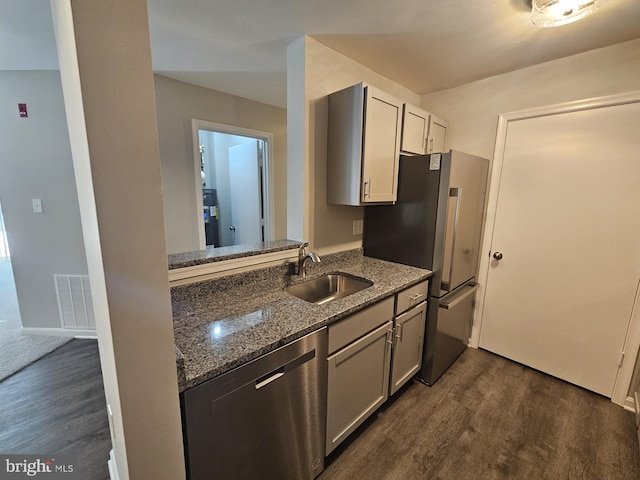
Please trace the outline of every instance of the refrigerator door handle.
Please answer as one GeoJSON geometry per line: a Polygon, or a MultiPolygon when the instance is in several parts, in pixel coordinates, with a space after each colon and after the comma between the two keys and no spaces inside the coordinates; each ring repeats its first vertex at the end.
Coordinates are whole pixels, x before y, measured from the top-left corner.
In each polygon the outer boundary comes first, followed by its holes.
{"type": "Polygon", "coordinates": [[[457,305],[465,300],[469,296],[474,293],[478,288],[480,284],[474,283],[468,283],[462,288],[467,290],[463,294],[457,295],[453,295],[456,297],[450,301],[440,301],[439,306],[441,308],[448,310],[453,308],[457,305]]]}
{"type": "Polygon", "coordinates": [[[449,189],[449,197],[454,197],[456,200],[455,207],[455,211],[453,225],[453,230],[451,238],[451,251],[448,280],[446,283],[451,287],[452,280],[454,267],[455,263],[455,249],[459,218],[460,212],[460,208],[462,192],[462,188],[458,187],[454,187],[449,189]]]}

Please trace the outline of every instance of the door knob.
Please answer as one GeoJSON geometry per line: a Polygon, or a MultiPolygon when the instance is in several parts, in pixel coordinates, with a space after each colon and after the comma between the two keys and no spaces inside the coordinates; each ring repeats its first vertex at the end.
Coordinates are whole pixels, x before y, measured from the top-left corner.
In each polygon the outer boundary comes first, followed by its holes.
{"type": "Polygon", "coordinates": [[[493,255],[493,258],[498,261],[502,259],[503,258],[503,254],[499,252],[495,252],[493,255]]]}

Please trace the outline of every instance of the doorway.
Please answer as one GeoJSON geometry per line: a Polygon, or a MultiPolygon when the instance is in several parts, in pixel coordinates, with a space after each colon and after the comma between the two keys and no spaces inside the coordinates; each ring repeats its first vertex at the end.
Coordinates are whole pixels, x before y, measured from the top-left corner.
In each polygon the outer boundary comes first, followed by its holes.
{"type": "Polygon", "coordinates": [[[236,127],[197,120],[193,120],[194,138],[194,150],[196,154],[196,190],[200,231],[200,249],[208,248],[253,244],[271,240],[271,214],[269,161],[270,157],[271,134],[236,127]]]}
{"type": "Polygon", "coordinates": [[[638,345],[637,305],[640,270],[637,243],[640,236],[640,195],[637,189],[640,173],[636,152],[640,146],[633,121],[640,113],[640,102],[605,99],[584,105],[555,106],[533,112],[517,112],[502,119],[496,151],[489,210],[485,242],[487,252],[480,270],[485,282],[479,345],[483,348],[611,398],[620,405],[624,404],[638,345]]]}

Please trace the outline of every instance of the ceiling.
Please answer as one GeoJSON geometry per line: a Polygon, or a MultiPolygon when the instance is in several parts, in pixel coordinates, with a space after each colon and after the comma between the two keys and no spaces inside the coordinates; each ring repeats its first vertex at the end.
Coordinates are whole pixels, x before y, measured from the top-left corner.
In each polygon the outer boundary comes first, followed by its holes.
{"type": "MultiPolygon", "coordinates": [[[[306,34],[418,93],[425,94],[566,56],[634,39],[640,38],[640,0],[611,0],[592,16],[573,24],[550,29],[537,29],[530,23],[530,0],[393,0],[236,0],[232,2],[216,0],[148,0],[154,71],[164,75],[277,106],[286,106],[286,47],[295,39],[306,34]]],[[[49,4],[46,0],[0,0],[0,70],[57,69],[55,42],[49,4]]]]}

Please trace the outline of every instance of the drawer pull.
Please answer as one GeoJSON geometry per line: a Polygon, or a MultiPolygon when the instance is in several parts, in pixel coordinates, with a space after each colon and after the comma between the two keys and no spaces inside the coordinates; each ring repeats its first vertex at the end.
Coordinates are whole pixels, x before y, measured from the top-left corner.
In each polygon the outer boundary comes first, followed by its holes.
{"type": "Polygon", "coordinates": [[[410,302],[416,302],[416,301],[424,296],[425,295],[421,293],[417,293],[413,295],[409,296],[410,302]]]}

